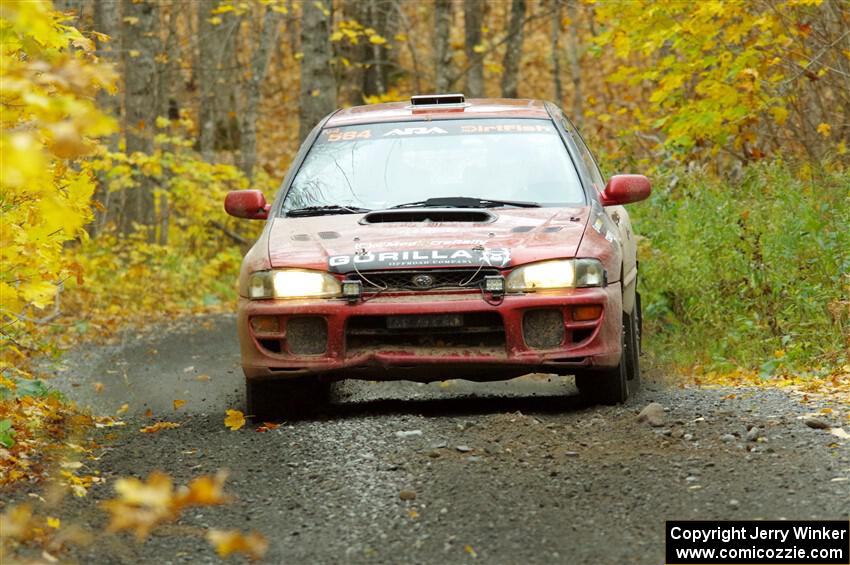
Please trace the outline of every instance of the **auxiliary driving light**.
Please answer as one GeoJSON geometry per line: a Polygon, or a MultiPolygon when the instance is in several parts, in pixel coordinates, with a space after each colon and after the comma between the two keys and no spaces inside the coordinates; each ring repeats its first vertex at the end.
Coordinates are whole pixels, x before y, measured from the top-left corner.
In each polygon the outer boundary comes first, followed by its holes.
{"type": "Polygon", "coordinates": [[[344,298],[348,299],[349,302],[357,301],[362,295],[362,282],[358,280],[344,280],[342,283],[342,294],[344,298]]]}
{"type": "Polygon", "coordinates": [[[504,294],[505,290],[505,280],[503,276],[500,275],[484,276],[484,290],[491,293],[495,296],[500,296],[504,294]]]}

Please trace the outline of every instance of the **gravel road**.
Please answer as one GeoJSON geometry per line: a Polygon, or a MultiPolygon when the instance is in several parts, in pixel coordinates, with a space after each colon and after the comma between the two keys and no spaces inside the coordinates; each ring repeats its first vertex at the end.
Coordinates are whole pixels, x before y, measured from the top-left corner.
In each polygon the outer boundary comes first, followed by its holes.
{"type": "MultiPolygon", "coordinates": [[[[777,390],[680,388],[649,381],[625,406],[600,408],[584,406],[570,379],[535,375],[508,382],[483,384],[454,381],[438,384],[348,382],[338,386],[336,405],[320,418],[288,423],[268,433],[256,433],[250,425],[234,433],[223,426],[224,410],[242,407],[243,389],[233,317],[217,316],[182,321],[179,327],[127,338],[123,344],[82,348],[65,357],[58,382],[70,396],[102,413],[111,413],[127,402],[126,426],[104,432],[105,452],[96,466],[108,481],[94,487],[86,499],[66,499],[62,521],[81,522],[96,530],[106,523],[92,501],[111,497],[113,478],[165,470],[180,485],[199,474],[229,469],[227,490],[237,498],[231,505],[188,512],[179,523],[165,527],[142,544],[125,535],[101,535],[99,543],[69,555],[83,563],[202,563],[219,561],[203,536],[207,528],[259,529],[272,542],[265,560],[270,563],[663,563],[665,519],[847,519],[850,515],[850,445],[830,432],[806,427],[800,417],[819,408],[777,390]],[[658,427],[637,420],[637,412],[653,401],[665,407],[664,422],[658,427]],[[183,427],[154,434],[139,434],[139,428],[158,419],[180,421],[183,427]],[[173,399],[188,401],[175,412],[173,399]]],[[[847,422],[846,409],[823,417],[835,427],[847,422]]]]}

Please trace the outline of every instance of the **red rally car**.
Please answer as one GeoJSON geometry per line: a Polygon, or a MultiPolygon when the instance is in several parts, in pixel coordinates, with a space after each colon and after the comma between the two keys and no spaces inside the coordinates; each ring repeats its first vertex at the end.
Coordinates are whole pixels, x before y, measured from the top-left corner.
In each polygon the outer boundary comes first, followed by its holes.
{"type": "Polygon", "coordinates": [[[641,320],[635,235],[623,204],[643,200],[651,193],[648,179],[639,175],[615,175],[606,183],[579,132],[554,104],[535,100],[466,99],[461,95],[414,96],[411,101],[340,109],[323,119],[307,137],[271,205],[256,189],[228,193],[224,207],[231,216],[266,220],[265,230],[244,259],[239,280],[238,326],[249,414],[262,418],[284,409],[315,407],[327,399],[330,381],[348,378],[430,381],[450,379],[499,380],[534,372],[575,375],[579,389],[597,403],[621,403],[638,382],[641,320]]]}

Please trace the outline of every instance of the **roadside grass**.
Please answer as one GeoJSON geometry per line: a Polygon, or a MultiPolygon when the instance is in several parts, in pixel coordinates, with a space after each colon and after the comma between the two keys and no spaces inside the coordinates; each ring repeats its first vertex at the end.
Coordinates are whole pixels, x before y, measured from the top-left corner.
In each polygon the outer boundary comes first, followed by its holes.
{"type": "Polygon", "coordinates": [[[654,192],[648,203],[632,207],[635,229],[641,236],[639,256],[647,351],[658,365],[697,384],[738,384],[800,387],[807,390],[850,390],[850,172],[803,169],[795,174],[783,163],[751,165],[737,183],[716,180],[700,171],[667,171],[654,178],[654,192]]]}

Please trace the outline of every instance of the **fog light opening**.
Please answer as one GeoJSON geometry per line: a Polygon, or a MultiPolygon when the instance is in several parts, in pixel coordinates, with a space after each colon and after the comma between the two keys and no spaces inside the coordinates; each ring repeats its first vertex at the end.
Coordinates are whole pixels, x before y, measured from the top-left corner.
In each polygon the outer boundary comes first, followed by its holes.
{"type": "Polygon", "coordinates": [[[602,311],[602,306],[598,305],[581,305],[579,306],[574,306],[572,310],[573,320],[576,321],[589,321],[598,319],[601,315],[602,311]]]}

